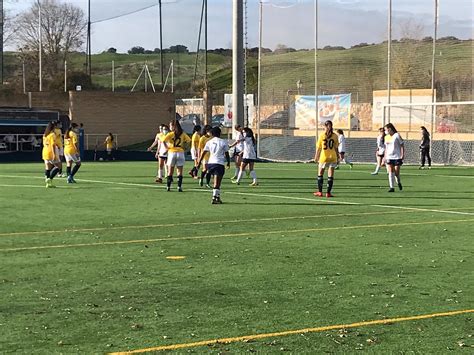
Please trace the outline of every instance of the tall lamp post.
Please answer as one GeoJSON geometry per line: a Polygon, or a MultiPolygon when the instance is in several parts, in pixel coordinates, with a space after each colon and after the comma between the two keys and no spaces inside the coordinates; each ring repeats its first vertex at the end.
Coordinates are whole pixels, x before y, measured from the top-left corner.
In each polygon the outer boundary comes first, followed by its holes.
{"type": "Polygon", "coordinates": [[[39,79],[39,91],[42,92],[42,31],[41,27],[42,23],[41,14],[41,7],[40,0],[37,0],[38,8],[38,32],[39,46],[38,50],[39,62],[39,75],[38,73],[39,79]]]}

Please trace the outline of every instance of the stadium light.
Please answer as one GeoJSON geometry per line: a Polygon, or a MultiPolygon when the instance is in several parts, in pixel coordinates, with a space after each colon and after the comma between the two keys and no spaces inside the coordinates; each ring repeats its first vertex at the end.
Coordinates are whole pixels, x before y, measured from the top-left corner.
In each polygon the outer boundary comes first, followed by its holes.
{"type": "Polygon", "coordinates": [[[41,27],[42,23],[41,12],[41,7],[40,0],[37,0],[38,8],[38,32],[39,46],[38,50],[39,62],[39,75],[38,73],[39,79],[39,91],[42,92],[42,32],[41,27]]]}

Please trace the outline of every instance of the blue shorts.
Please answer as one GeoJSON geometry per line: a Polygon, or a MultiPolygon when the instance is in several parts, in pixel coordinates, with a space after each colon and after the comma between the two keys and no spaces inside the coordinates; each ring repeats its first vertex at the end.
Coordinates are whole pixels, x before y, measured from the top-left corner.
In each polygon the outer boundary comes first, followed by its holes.
{"type": "Polygon", "coordinates": [[[386,164],[390,165],[399,166],[403,165],[403,160],[401,159],[388,159],[390,160],[386,160],[386,164]]]}
{"type": "Polygon", "coordinates": [[[211,174],[211,175],[223,177],[225,173],[225,169],[224,165],[218,164],[207,164],[207,172],[211,174]]]}

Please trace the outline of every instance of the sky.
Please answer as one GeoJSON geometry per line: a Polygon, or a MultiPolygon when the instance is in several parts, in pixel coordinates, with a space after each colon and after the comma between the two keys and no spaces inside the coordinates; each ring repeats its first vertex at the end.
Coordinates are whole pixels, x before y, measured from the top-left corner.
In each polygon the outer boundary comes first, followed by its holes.
{"type": "MultiPolygon", "coordinates": [[[[119,52],[125,52],[133,46],[141,46],[147,49],[159,48],[158,0],[91,0],[92,42],[92,50],[95,54],[114,46],[119,52]],[[106,20],[110,18],[146,8],[150,8],[129,15],[106,20]]],[[[328,45],[349,47],[362,42],[379,43],[387,38],[388,0],[318,0],[318,48],[328,45]]],[[[307,48],[314,48],[314,0],[262,0],[262,47],[274,49],[279,45],[284,45],[298,49],[307,48]]],[[[162,0],[163,34],[163,48],[178,44],[186,45],[192,52],[197,49],[202,0],[162,0]]],[[[392,0],[393,24],[393,38],[399,37],[403,29],[409,29],[415,25],[422,28],[421,36],[432,36],[434,27],[434,0],[392,0]]],[[[439,0],[439,18],[438,37],[455,36],[462,39],[474,38],[474,6],[472,0],[439,0]]],[[[208,0],[208,48],[231,48],[232,40],[232,0],[208,0]]],[[[258,47],[260,0],[247,0],[247,12],[246,41],[249,47],[258,47]]],[[[26,10],[33,4],[34,0],[7,0],[5,7],[15,13],[26,10]]],[[[87,0],[57,0],[73,4],[83,9],[87,16],[87,0]]],[[[202,37],[200,48],[204,48],[202,37]]]]}

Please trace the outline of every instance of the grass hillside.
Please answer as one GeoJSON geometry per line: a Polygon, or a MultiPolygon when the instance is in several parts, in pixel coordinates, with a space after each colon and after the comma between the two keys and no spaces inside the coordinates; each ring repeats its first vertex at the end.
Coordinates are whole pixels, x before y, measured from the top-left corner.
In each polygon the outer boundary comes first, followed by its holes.
{"type": "MultiPolygon", "coordinates": [[[[370,102],[373,90],[386,89],[387,51],[386,43],[343,50],[318,50],[318,77],[319,93],[330,93],[350,92],[361,102],[370,102]]],[[[299,79],[303,83],[302,94],[314,94],[314,51],[300,51],[281,54],[267,53],[262,58],[262,101],[269,103],[285,103],[288,93],[296,91],[296,83],[299,79]]],[[[472,100],[473,48],[473,41],[442,41],[437,44],[436,59],[436,71],[438,99],[449,100],[472,100]]],[[[93,74],[93,82],[96,86],[111,88],[112,82],[111,69],[113,60],[115,64],[115,88],[128,90],[132,87],[147,62],[154,82],[161,88],[160,56],[156,54],[138,54],[100,53],[92,56],[93,74]]],[[[392,88],[429,88],[431,84],[431,70],[432,46],[430,42],[397,42],[392,45],[392,88]]],[[[164,55],[164,78],[166,78],[171,62],[174,61],[174,83],[177,93],[189,94],[195,73],[196,54],[168,53],[164,55]]],[[[232,83],[231,57],[209,53],[208,58],[209,88],[217,95],[231,91],[232,83]]],[[[258,68],[256,57],[247,59],[247,92],[256,92],[258,68]]],[[[21,80],[21,66],[15,54],[6,55],[6,76],[15,76],[15,80],[21,80]]],[[[84,67],[85,55],[75,54],[69,61],[69,70],[81,71],[84,67]]],[[[197,63],[197,84],[194,89],[201,87],[204,74],[204,55],[200,53],[197,63]]],[[[143,89],[145,81],[141,80],[136,89],[143,89]]],[[[36,68],[32,66],[28,71],[33,73],[36,68]]]]}

